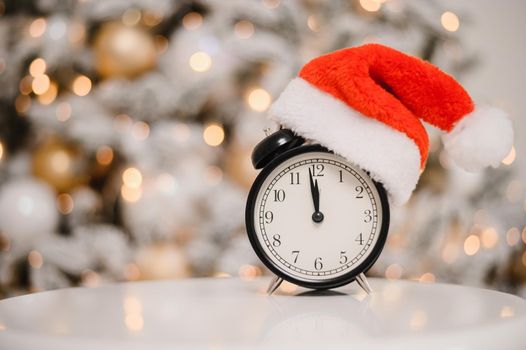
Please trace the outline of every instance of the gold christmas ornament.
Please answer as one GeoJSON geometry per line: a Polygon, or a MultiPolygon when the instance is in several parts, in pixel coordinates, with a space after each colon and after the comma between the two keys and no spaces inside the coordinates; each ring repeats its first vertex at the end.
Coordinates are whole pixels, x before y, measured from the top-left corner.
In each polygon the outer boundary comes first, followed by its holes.
{"type": "Polygon", "coordinates": [[[119,22],[111,22],[103,25],[100,29],[96,36],[94,44],[95,54],[95,63],[96,69],[101,76],[105,78],[112,77],[122,77],[131,78],[141,74],[155,66],[157,57],[157,53],[154,38],[145,30],[137,26],[127,26],[119,22]]]}
{"type": "Polygon", "coordinates": [[[88,171],[88,166],[85,157],[83,157],[78,149],[56,138],[52,138],[37,146],[33,154],[32,163],[33,174],[48,183],[58,192],[66,192],[82,184],[85,184],[89,178],[88,171]]]}

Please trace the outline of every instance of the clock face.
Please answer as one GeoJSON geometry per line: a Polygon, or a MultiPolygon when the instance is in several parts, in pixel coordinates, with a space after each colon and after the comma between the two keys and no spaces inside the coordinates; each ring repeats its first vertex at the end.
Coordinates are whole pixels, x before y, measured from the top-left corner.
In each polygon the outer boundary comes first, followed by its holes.
{"type": "Polygon", "coordinates": [[[257,254],[270,269],[281,277],[298,284],[316,288],[330,288],[350,282],[360,273],[368,269],[379,255],[385,242],[389,218],[389,211],[385,191],[362,170],[350,164],[341,157],[328,152],[319,146],[305,146],[287,152],[268,165],[257,178],[249,196],[246,216],[248,233],[252,244],[257,254]]]}

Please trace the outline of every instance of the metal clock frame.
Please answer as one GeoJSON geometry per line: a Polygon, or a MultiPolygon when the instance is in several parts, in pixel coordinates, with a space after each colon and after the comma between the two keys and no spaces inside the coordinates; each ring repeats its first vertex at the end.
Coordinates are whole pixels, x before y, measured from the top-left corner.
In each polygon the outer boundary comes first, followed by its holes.
{"type": "Polygon", "coordinates": [[[379,237],[370,254],[364,261],[350,271],[338,277],[318,282],[302,280],[290,275],[285,272],[270,259],[264,251],[257,237],[256,231],[254,227],[254,211],[256,204],[256,200],[263,183],[273,170],[285,161],[295,156],[306,153],[314,152],[333,153],[321,145],[304,145],[289,150],[281,154],[271,161],[261,171],[256,178],[249,192],[245,213],[245,220],[248,236],[251,244],[259,259],[263,262],[265,266],[279,278],[283,279],[300,286],[313,289],[329,289],[339,287],[352,282],[357,279],[360,274],[368,271],[380,256],[386,241],[389,227],[390,215],[389,205],[385,189],[381,184],[371,179],[378,192],[382,209],[382,224],[378,233],[379,237]]]}

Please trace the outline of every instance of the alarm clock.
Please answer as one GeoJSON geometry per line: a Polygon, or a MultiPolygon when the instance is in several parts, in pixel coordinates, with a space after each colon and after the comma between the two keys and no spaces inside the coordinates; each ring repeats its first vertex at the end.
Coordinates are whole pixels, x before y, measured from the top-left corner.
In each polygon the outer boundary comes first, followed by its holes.
{"type": "Polygon", "coordinates": [[[251,161],[256,169],[261,169],[250,190],[247,201],[245,218],[248,237],[257,256],[275,276],[268,289],[269,294],[273,293],[283,280],[312,289],[325,289],[334,288],[356,281],[367,293],[372,292],[364,274],[378,258],[385,244],[389,226],[389,206],[386,192],[381,184],[373,180],[367,172],[318,144],[307,144],[304,139],[287,129],[281,129],[267,137],[254,148],[251,161]]]}

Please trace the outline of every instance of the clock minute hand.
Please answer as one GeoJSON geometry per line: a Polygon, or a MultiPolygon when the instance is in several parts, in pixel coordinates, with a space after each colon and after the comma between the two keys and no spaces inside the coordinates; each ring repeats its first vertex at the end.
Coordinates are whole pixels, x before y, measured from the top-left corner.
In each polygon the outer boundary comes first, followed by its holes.
{"type": "Polygon", "coordinates": [[[313,180],[313,175],[311,170],[309,167],[309,172],[310,188],[314,206],[315,211],[312,215],[312,217],[313,221],[318,223],[322,221],[324,216],[323,215],[320,211],[319,208],[319,202],[320,200],[318,183],[317,180],[313,180]]]}

